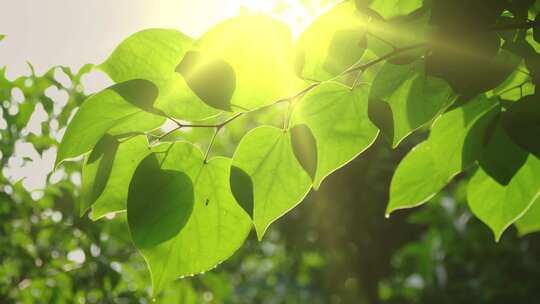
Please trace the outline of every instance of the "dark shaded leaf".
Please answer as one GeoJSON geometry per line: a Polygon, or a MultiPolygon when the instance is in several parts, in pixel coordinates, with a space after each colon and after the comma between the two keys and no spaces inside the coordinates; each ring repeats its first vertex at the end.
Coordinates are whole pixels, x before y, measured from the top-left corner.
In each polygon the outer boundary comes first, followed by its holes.
{"type": "Polygon", "coordinates": [[[540,101],[536,94],[533,96],[527,96],[512,104],[507,111],[502,114],[502,126],[513,142],[529,152],[540,158],[540,101]]]}
{"type": "Polygon", "coordinates": [[[162,170],[155,155],[149,155],[138,166],[130,183],[127,206],[128,214],[128,221],[132,238],[136,246],[141,249],[152,248],[173,238],[184,226],[187,222],[193,209],[194,195],[193,185],[190,178],[184,173],[170,170],[162,170]]]}

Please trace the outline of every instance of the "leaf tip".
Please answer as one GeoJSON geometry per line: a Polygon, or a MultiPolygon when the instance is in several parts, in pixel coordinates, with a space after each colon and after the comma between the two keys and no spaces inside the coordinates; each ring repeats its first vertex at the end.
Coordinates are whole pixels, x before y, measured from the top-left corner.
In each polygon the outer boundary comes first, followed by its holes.
{"type": "Polygon", "coordinates": [[[506,229],[493,229],[494,237],[496,243],[499,243],[500,240],[505,230],[506,229]]]}
{"type": "Polygon", "coordinates": [[[255,231],[256,231],[257,239],[260,243],[262,241],[265,233],[266,229],[262,230],[262,231],[256,228],[255,231]]]}
{"type": "Polygon", "coordinates": [[[267,224],[262,223],[256,224],[258,223],[254,222],[255,234],[256,232],[257,239],[260,243],[263,239],[265,234],[271,223],[265,223],[267,224]]]}
{"type": "Polygon", "coordinates": [[[389,203],[385,211],[385,218],[388,219],[389,219],[392,213],[398,209],[400,208],[397,208],[393,207],[393,205],[389,203]]]}

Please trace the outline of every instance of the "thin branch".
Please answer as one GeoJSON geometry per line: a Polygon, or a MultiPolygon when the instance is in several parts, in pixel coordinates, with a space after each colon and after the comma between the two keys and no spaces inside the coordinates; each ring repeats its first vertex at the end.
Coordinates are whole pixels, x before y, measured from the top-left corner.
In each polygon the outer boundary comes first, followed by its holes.
{"type": "Polygon", "coordinates": [[[386,44],[392,48],[394,50],[398,49],[398,47],[396,45],[389,41],[369,31],[367,31],[367,35],[368,34],[380,41],[386,44]]]}
{"type": "Polygon", "coordinates": [[[164,138],[177,131],[181,129],[182,127],[183,126],[179,126],[175,128],[158,137],[157,138],[158,141],[160,141],[164,138]]]}
{"type": "MultiPolygon", "coordinates": [[[[392,43],[369,32],[367,33],[392,47],[394,50],[378,58],[361,65],[354,64],[335,77],[338,78],[353,73],[358,72],[359,74],[355,80],[353,88],[358,84],[360,74],[369,68],[375,65],[405,52],[428,46],[426,43],[419,43],[404,47],[398,48],[392,43]]],[[[206,163],[219,131],[224,127],[246,113],[246,112],[242,113],[239,113],[218,124],[185,124],[169,116],[166,117],[178,125],[177,127],[163,135],[158,137],[158,140],[162,140],[165,137],[182,128],[215,128],[215,131],[211,139],[204,158],[204,163],[206,163]]],[[[492,27],[487,29],[487,31],[500,31],[520,29],[529,29],[537,25],[534,21],[528,20],[528,21],[520,23],[492,27]]],[[[320,81],[316,81],[300,91],[296,94],[290,97],[278,100],[269,106],[272,106],[284,102],[291,102],[303,96],[313,89],[324,83],[320,81]]],[[[238,105],[231,105],[248,112],[249,110],[238,105]]],[[[521,91],[526,82],[518,86],[521,91]]],[[[288,118],[283,122],[288,125],[288,118]]],[[[291,110],[289,105],[287,113],[291,110]]]]}
{"type": "Polygon", "coordinates": [[[232,122],[243,115],[245,114],[243,113],[238,113],[233,116],[229,118],[220,124],[215,127],[220,128],[221,128],[232,122]]]}
{"type": "Polygon", "coordinates": [[[321,81],[318,81],[314,83],[301,90],[301,91],[292,96],[278,100],[272,104],[270,105],[274,105],[279,103],[288,102],[292,101],[299,98],[308,93],[308,92],[321,84],[321,81]]]}
{"type": "Polygon", "coordinates": [[[246,113],[237,113],[224,121],[220,123],[216,124],[183,124],[182,122],[178,121],[171,117],[168,118],[176,123],[177,127],[158,137],[158,141],[160,141],[164,138],[173,133],[183,128],[214,128],[215,130],[210,142],[207,150],[204,157],[204,163],[206,164],[210,153],[213,146],[216,138],[221,129],[246,113]]]}
{"type": "Polygon", "coordinates": [[[221,123],[215,124],[185,124],[171,117],[167,117],[171,120],[179,126],[171,131],[173,132],[182,128],[221,128],[233,121],[241,116],[245,114],[246,113],[238,113],[233,116],[229,118],[221,123]]]}
{"type": "Polygon", "coordinates": [[[214,144],[216,138],[218,134],[221,129],[219,126],[218,128],[216,128],[214,133],[211,139],[208,147],[205,154],[203,162],[205,164],[207,164],[207,161],[212,148],[214,144]]]}
{"type": "Polygon", "coordinates": [[[415,44],[405,47],[399,48],[380,57],[364,64],[362,65],[350,67],[340,74],[337,76],[343,76],[358,71],[364,71],[372,66],[405,52],[426,46],[426,44],[424,43],[417,43],[419,44],[415,44]]]}
{"type": "Polygon", "coordinates": [[[248,111],[250,110],[246,108],[239,105],[233,104],[231,104],[231,107],[234,107],[239,109],[243,111],[248,111]]]}

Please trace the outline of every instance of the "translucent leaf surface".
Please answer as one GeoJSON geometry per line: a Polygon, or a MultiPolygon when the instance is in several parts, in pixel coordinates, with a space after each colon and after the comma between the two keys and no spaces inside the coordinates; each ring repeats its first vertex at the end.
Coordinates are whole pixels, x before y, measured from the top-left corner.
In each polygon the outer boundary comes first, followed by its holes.
{"type": "Polygon", "coordinates": [[[317,168],[314,179],[314,187],[318,188],[324,178],[356,157],[373,143],[378,133],[378,129],[372,124],[368,117],[368,90],[367,86],[361,86],[353,90],[341,84],[334,82],[329,82],[321,85],[309,92],[299,103],[293,114],[293,124],[305,124],[310,128],[315,138],[317,150],[317,168]]]}
{"type": "Polygon", "coordinates": [[[469,182],[467,193],[467,197],[469,205],[472,211],[479,219],[490,227],[495,235],[495,239],[499,240],[503,232],[513,223],[525,213],[536,200],[540,194],[540,161],[535,156],[530,155],[525,163],[512,179],[508,185],[502,185],[488,175],[481,169],[478,170],[469,182]]]}
{"type": "Polygon", "coordinates": [[[304,31],[295,44],[296,60],[297,71],[303,78],[318,80],[327,80],[337,75],[357,62],[362,56],[366,47],[366,31],[367,17],[354,9],[354,3],[350,1],[345,1],[332,8],[319,17],[304,31]]]}
{"type": "Polygon", "coordinates": [[[81,208],[81,214],[91,207],[91,218],[96,220],[109,213],[121,211],[126,209],[128,191],[131,179],[139,163],[149,154],[150,150],[148,146],[148,142],[145,136],[139,136],[120,142],[109,135],[105,135],[98,143],[91,153],[86,156],[82,171],[81,208]]]}
{"type": "MultiPolygon", "coordinates": [[[[214,58],[222,60],[233,68],[235,75],[235,89],[231,99],[231,109],[236,110],[250,110],[271,104],[280,99],[288,96],[295,85],[296,81],[292,67],[293,55],[291,34],[287,25],[265,15],[245,15],[229,19],[215,26],[205,33],[196,44],[196,50],[214,58]]],[[[229,81],[227,78],[221,81],[229,81]]]]}
{"type": "Polygon", "coordinates": [[[233,158],[231,176],[231,186],[236,198],[242,206],[252,206],[252,215],[258,237],[262,238],[269,225],[301,202],[311,187],[311,179],[301,166],[295,157],[291,143],[290,134],[282,130],[272,127],[264,126],[255,129],[246,134],[238,146],[233,158]]]}
{"type": "Polygon", "coordinates": [[[250,231],[251,223],[249,217],[236,202],[230,190],[229,181],[230,159],[222,158],[214,158],[205,164],[200,150],[191,144],[182,142],[172,144],[165,144],[154,148],[154,154],[150,156],[150,163],[141,163],[131,184],[128,200],[128,219],[134,241],[148,263],[151,273],[154,294],[156,294],[170,281],[183,276],[189,276],[210,270],[229,257],[241,246],[250,231]]]}
{"type": "Polygon", "coordinates": [[[149,29],[135,33],[119,44],[109,58],[98,67],[106,72],[115,82],[120,82],[133,79],[143,79],[150,80],[159,87],[159,96],[155,103],[156,108],[160,109],[169,115],[179,119],[200,120],[217,114],[218,110],[214,109],[202,102],[186,83],[180,74],[174,71],[186,54],[191,48],[193,43],[192,39],[178,31],[170,29],[149,29]]]}
{"type": "Polygon", "coordinates": [[[481,141],[486,125],[485,119],[480,120],[484,116],[490,118],[486,114],[496,106],[495,101],[481,98],[470,102],[443,115],[435,121],[428,139],[411,150],[400,163],[392,179],[390,189],[390,199],[386,211],[387,215],[396,210],[418,206],[424,203],[437,193],[457,174],[472,163],[477,158],[475,154],[481,141]]]}
{"type": "Polygon", "coordinates": [[[106,133],[116,135],[148,131],[156,128],[164,123],[165,118],[161,116],[145,111],[154,100],[157,90],[153,84],[144,80],[132,80],[111,87],[88,98],[81,106],[68,126],[58,150],[56,165],[67,159],[73,158],[89,152],[106,133]],[[145,88],[155,93],[131,95],[124,94],[130,87],[145,88]]]}
{"type": "Polygon", "coordinates": [[[449,85],[441,79],[425,75],[422,62],[418,61],[408,65],[397,65],[390,63],[385,63],[374,80],[370,93],[370,117],[375,124],[380,127],[384,135],[395,147],[410,133],[429,122],[444,110],[452,101],[451,95],[452,91],[449,85]]]}
{"type": "Polygon", "coordinates": [[[519,234],[523,236],[523,235],[535,232],[540,231],[540,200],[537,199],[537,201],[533,203],[523,216],[518,219],[515,223],[516,228],[517,227],[519,234]]]}

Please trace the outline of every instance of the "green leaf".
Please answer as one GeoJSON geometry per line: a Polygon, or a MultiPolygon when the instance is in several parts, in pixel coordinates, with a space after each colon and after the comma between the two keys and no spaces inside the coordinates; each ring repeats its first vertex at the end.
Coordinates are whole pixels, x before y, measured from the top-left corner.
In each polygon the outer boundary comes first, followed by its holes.
{"type": "Polygon", "coordinates": [[[233,68],[225,61],[220,59],[207,56],[203,53],[199,52],[189,51],[175,70],[182,75],[189,86],[197,95],[203,101],[212,107],[227,111],[231,111],[231,99],[234,93],[236,84],[236,76],[233,68]]]}
{"type": "Polygon", "coordinates": [[[540,199],[537,199],[529,208],[524,215],[519,218],[515,223],[516,228],[517,227],[519,235],[522,236],[531,233],[535,232],[540,231],[540,199]]]}
{"type": "Polygon", "coordinates": [[[143,79],[150,80],[159,87],[159,96],[155,103],[155,107],[176,118],[190,120],[201,120],[216,115],[218,111],[210,107],[200,100],[194,92],[188,86],[182,76],[175,72],[176,68],[193,45],[192,39],[178,31],[169,29],[149,29],[135,33],[119,44],[109,58],[98,67],[105,72],[116,82],[121,82],[133,79],[143,79]]]}
{"type": "Polygon", "coordinates": [[[91,153],[86,156],[82,171],[81,207],[80,209],[81,215],[91,207],[92,208],[91,217],[94,221],[109,213],[122,211],[126,209],[126,205],[130,181],[138,165],[150,152],[148,146],[148,142],[145,136],[139,136],[120,142],[110,135],[105,135],[97,144],[91,153]]]}
{"type": "Polygon", "coordinates": [[[28,101],[19,105],[19,109],[17,114],[15,123],[17,127],[21,128],[21,129],[26,126],[30,119],[33,113],[36,106],[36,103],[32,101],[28,101]]]}
{"type": "Polygon", "coordinates": [[[139,167],[130,186],[128,201],[128,220],[135,244],[143,254],[150,268],[154,296],[160,291],[166,283],[178,277],[189,276],[210,270],[229,257],[242,245],[251,228],[251,222],[249,217],[236,202],[230,190],[229,179],[231,160],[224,158],[214,158],[205,164],[200,150],[191,144],[183,142],[172,144],[164,144],[154,148],[153,163],[148,166],[143,162],[139,167]]]}
{"type": "Polygon", "coordinates": [[[527,161],[515,175],[508,185],[501,185],[480,168],[470,180],[467,189],[467,199],[472,212],[477,217],[491,228],[498,242],[504,230],[522,216],[537,199],[540,194],[540,160],[533,155],[529,155],[527,161]]]}
{"type": "Polygon", "coordinates": [[[370,3],[370,8],[380,14],[383,18],[388,19],[409,14],[423,6],[423,0],[376,0],[370,3]]]}
{"type": "MultiPolygon", "coordinates": [[[[289,95],[296,85],[296,80],[292,68],[293,55],[291,34],[287,25],[264,15],[254,14],[256,15],[245,15],[229,19],[213,27],[197,41],[195,50],[202,52],[207,56],[222,60],[232,67],[235,73],[235,89],[230,102],[233,109],[250,110],[271,104],[278,100],[289,95]]],[[[231,79],[222,79],[228,83],[231,79]]]]}
{"type": "Polygon", "coordinates": [[[378,130],[368,118],[368,91],[366,87],[362,86],[353,90],[348,87],[336,82],[328,82],[322,84],[305,95],[296,108],[292,118],[293,125],[302,124],[307,125],[315,137],[317,152],[317,168],[314,179],[314,186],[316,190],[326,176],[348,163],[365,150],[376,140],[378,130]]]}
{"type": "Polygon", "coordinates": [[[481,139],[490,117],[494,114],[495,101],[479,97],[479,98],[449,112],[438,118],[433,124],[429,138],[411,150],[400,163],[392,179],[390,187],[390,199],[386,211],[387,217],[392,212],[396,210],[415,207],[425,203],[443,188],[453,177],[472,164],[476,157],[475,153],[478,149],[478,145],[482,143],[481,139]]]}
{"type": "Polygon", "coordinates": [[[261,240],[270,224],[300,203],[307,194],[311,186],[311,181],[309,176],[300,165],[295,157],[292,147],[289,133],[274,127],[264,126],[252,130],[241,140],[233,157],[231,181],[231,187],[236,198],[242,206],[253,206],[252,215],[258,237],[261,240]],[[253,189],[245,189],[250,185],[253,189]],[[253,201],[245,201],[250,199],[253,201]]]}
{"type": "Polygon", "coordinates": [[[522,149],[518,145],[514,144],[501,124],[501,115],[499,114],[490,121],[487,129],[482,139],[482,146],[478,158],[478,162],[483,171],[499,183],[506,186],[524,164],[528,156],[528,152],[522,149]]]}
{"type": "Polygon", "coordinates": [[[306,172],[309,174],[312,179],[315,179],[316,175],[318,159],[317,142],[311,130],[307,125],[303,124],[297,124],[289,129],[291,136],[291,141],[294,153],[297,159],[306,172]]]}
{"type": "Polygon", "coordinates": [[[452,91],[449,85],[443,80],[425,74],[422,62],[418,61],[409,65],[397,65],[386,62],[373,81],[370,93],[370,118],[381,130],[395,148],[404,138],[417,129],[429,122],[443,111],[452,101],[452,91]],[[385,106],[379,103],[386,103],[385,106]]]}
{"type": "Polygon", "coordinates": [[[467,27],[463,30],[448,30],[457,26],[451,26],[445,31],[439,31],[432,35],[431,48],[431,54],[426,57],[426,68],[429,74],[446,80],[456,92],[463,96],[472,97],[495,88],[505,81],[518,66],[523,59],[507,50],[507,43],[500,48],[501,41],[499,36],[496,32],[480,31],[469,31],[467,27]]]}
{"type": "Polygon", "coordinates": [[[431,15],[429,10],[422,10],[415,14],[402,18],[396,18],[388,21],[375,18],[370,19],[368,26],[368,49],[377,54],[377,57],[381,57],[393,52],[397,48],[408,48],[416,44],[416,47],[388,58],[388,62],[396,64],[408,64],[420,58],[426,54],[426,44],[432,34],[431,15]]]}
{"type": "Polygon", "coordinates": [[[350,1],[346,1],[339,4],[329,10],[319,17],[304,31],[295,44],[297,74],[306,79],[323,80],[327,80],[339,74],[357,62],[362,56],[366,47],[366,31],[367,17],[354,9],[354,3],[350,1]]]}
{"type": "Polygon", "coordinates": [[[512,101],[516,101],[520,99],[525,96],[534,94],[534,89],[535,87],[530,78],[526,68],[524,64],[520,64],[508,78],[502,83],[497,87],[490,92],[494,96],[498,96],[503,99],[512,101]]]}
{"type": "Polygon", "coordinates": [[[65,160],[79,156],[89,152],[106,133],[117,135],[148,131],[156,128],[164,123],[165,118],[145,111],[152,103],[158,91],[151,82],[144,80],[131,80],[111,87],[88,98],[83,103],[68,126],[58,150],[56,166],[65,160]],[[126,92],[135,87],[140,93],[142,86],[156,94],[149,93],[129,96],[126,92]]]}
{"type": "Polygon", "coordinates": [[[5,35],[1,35],[0,33],[0,41],[2,41],[5,37],[5,35]]]}
{"type": "Polygon", "coordinates": [[[171,280],[177,275],[171,274],[171,270],[177,268],[177,263],[168,264],[170,258],[181,252],[176,251],[170,246],[174,244],[175,236],[180,232],[190,218],[194,205],[194,191],[191,179],[183,172],[161,169],[160,164],[155,155],[151,154],[142,161],[137,168],[130,184],[127,205],[127,215],[130,232],[135,246],[141,251],[150,267],[154,293],[161,289],[166,280],[171,280]],[[159,257],[158,245],[169,245],[161,250],[161,256],[159,257]]]}

